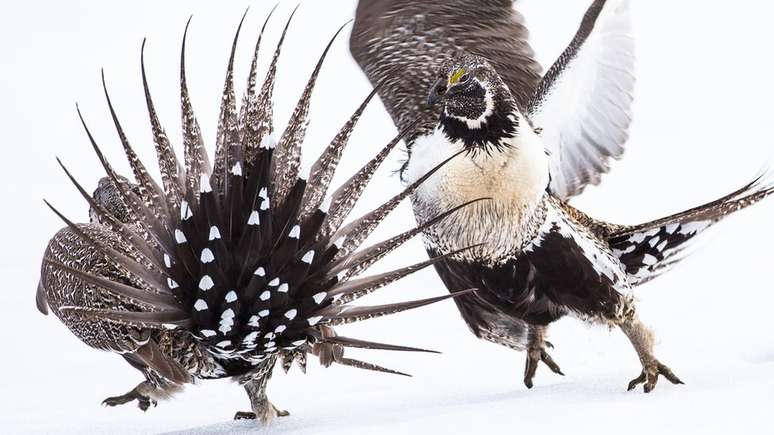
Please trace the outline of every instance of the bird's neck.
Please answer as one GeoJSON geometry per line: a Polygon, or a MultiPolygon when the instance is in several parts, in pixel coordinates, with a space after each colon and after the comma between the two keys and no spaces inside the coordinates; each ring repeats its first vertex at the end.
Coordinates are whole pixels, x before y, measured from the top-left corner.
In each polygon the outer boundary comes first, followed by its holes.
{"type": "MultiPolygon", "coordinates": [[[[539,137],[530,128],[507,140],[507,144],[499,151],[462,154],[444,165],[436,174],[421,185],[412,197],[415,212],[419,221],[424,222],[453,207],[475,199],[490,198],[466,208],[440,223],[433,232],[434,243],[452,250],[480,243],[487,244],[481,249],[493,255],[517,252],[532,234],[531,230],[540,219],[539,213],[544,200],[549,179],[548,160],[539,137]]],[[[449,156],[463,148],[462,141],[452,142],[439,126],[432,135],[425,136],[415,141],[405,174],[407,182],[413,182],[449,156]]]]}
{"type": "Polygon", "coordinates": [[[517,136],[520,126],[520,120],[515,103],[511,98],[495,98],[487,94],[485,107],[477,113],[477,117],[473,119],[469,116],[461,116],[452,108],[445,108],[440,117],[438,127],[452,142],[461,141],[467,149],[477,152],[483,152],[490,153],[501,150],[507,145],[508,140],[517,136]]]}

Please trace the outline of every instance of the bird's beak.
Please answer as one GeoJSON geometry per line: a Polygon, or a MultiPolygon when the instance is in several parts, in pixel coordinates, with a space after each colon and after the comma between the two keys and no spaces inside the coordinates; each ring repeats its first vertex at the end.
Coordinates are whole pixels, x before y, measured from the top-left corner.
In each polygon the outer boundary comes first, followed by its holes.
{"type": "Polygon", "coordinates": [[[431,88],[427,103],[429,108],[434,107],[438,102],[442,100],[448,90],[448,86],[446,78],[442,78],[435,82],[435,83],[431,88]]]}

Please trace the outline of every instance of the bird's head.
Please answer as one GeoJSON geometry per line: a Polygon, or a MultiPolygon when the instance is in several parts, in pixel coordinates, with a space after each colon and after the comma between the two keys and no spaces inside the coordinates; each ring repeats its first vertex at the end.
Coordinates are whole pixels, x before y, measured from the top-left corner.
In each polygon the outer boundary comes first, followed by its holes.
{"type": "Polygon", "coordinates": [[[440,120],[440,126],[452,140],[462,139],[467,147],[482,147],[488,150],[492,146],[499,147],[503,138],[515,136],[519,120],[514,115],[516,111],[516,104],[507,86],[492,66],[483,57],[467,54],[462,54],[449,59],[443,63],[439,72],[439,77],[431,89],[427,102],[431,107],[437,104],[443,104],[440,120]]]}

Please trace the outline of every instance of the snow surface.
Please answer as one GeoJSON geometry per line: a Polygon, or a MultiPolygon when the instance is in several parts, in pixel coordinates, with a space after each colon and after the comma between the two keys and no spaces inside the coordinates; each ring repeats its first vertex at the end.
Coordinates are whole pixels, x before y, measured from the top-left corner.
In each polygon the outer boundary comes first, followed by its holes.
{"type": "MultiPolygon", "coordinates": [[[[41,203],[45,196],[74,220],[87,221],[87,207],[56,166],[55,154],[91,189],[101,172],[76,118],[73,102],[78,100],[94,133],[118,168],[126,170],[100,89],[99,68],[104,66],[113,98],[131,140],[149,162],[152,158],[151,139],[140,86],[139,53],[141,38],[148,35],[146,62],[158,111],[174,143],[180,144],[177,76],[179,43],[188,13],[194,14],[188,47],[189,86],[206,138],[214,139],[219,97],[232,33],[245,6],[251,6],[237,60],[242,83],[257,29],[273,1],[106,2],[102,1],[50,1],[5,3],[0,19],[0,91],[3,153],[0,188],[2,194],[0,272],[4,287],[0,293],[0,433],[270,433],[274,434],[515,433],[774,433],[771,408],[774,388],[774,326],[769,312],[774,300],[771,286],[772,200],[728,220],[694,256],[666,276],[637,289],[640,313],[658,336],[657,355],[687,383],[681,387],[662,382],[651,395],[624,390],[641,367],[623,334],[568,319],[552,326],[553,355],[567,375],[560,378],[541,367],[532,391],[521,384],[524,355],[478,340],[469,334],[451,302],[346,328],[347,335],[438,349],[443,355],[351,352],[357,356],[414,374],[413,378],[374,374],[343,367],[324,369],[311,361],[308,375],[275,373],[269,398],[292,413],[265,430],[250,422],[230,422],[233,412],[249,408],[242,389],[227,380],[196,385],[143,415],[136,407],[101,408],[101,399],[132,389],[141,376],[115,355],[91,350],[76,339],[53,317],[40,316],[33,303],[41,255],[49,238],[63,225],[41,203]]],[[[590,189],[575,203],[595,216],[631,224],[690,207],[727,193],[751,178],[772,154],[774,127],[770,21],[774,6],[761,1],[635,0],[639,63],[635,118],[629,149],[600,187],[590,189]]],[[[327,37],[353,14],[355,0],[306,1],[302,5],[284,50],[277,102],[278,119],[286,119],[327,37]]],[[[316,154],[371,88],[349,55],[345,37],[336,42],[315,95],[307,158],[316,154]]],[[[589,0],[521,0],[541,62],[550,63],[572,36],[589,0]]],[[[396,132],[380,104],[368,108],[341,167],[339,182],[350,174],[396,132]]],[[[445,294],[439,279],[428,269],[371,298],[368,303],[445,294]]],[[[398,152],[370,188],[360,210],[376,205],[400,186],[390,171],[398,167],[398,152]]],[[[420,243],[415,241],[380,264],[377,270],[425,257],[420,243]]],[[[413,220],[406,204],[379,229],[378,239],[397,233],[413,220]]],[[[268,33],[266,47],[272,46],[293,3],[282,3],[268,33]]]]}

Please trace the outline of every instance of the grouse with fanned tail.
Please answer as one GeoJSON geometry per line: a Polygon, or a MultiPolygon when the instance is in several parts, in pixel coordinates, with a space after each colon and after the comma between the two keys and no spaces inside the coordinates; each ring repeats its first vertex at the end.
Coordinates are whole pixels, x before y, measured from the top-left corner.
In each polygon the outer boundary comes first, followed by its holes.
{"type": "Polygon", "coordinates": [[[642,366],[642,373],[628,384],[630,390],[643,383],[645,392],[652,391],[661,375],[673,383],[683,382],[655,356],[653,334],[639,319],[631,289],[663,272],[684,257],[686,250],[708,227],[774,193],[772,174],[767,172],[732,193],[713,202],[659,220],[635,226],[615,225],[593,219],[564,202],[572,168],[566,168],[565,139],[611,137],[600,108],[618,105],[629,97],[619,86],[629,76],[625,69],[614,67],[602,46],[605,39],[626,39],[620,34],[630,6],[627,0],[598,0],[590,7],[577,38],[544,78],[526,110],[522,111],[495,68],[480,56],[464,55],[446,62],[427,99],[441,107],[441,114],[432,135],[415,143],[405,174],[410,182],[451,154],[465,152],[465,158],[453,160],[411,196],[418,222],[428,222],[435,213],[451,204],[475,197],[492,197],[490,201],[477,203],[424,232],[431,258],[447,257],[434,266],[451,293],[478,286],[480,291],[454,299],[463,318],[476,336],[529,352],[523,381],[530,388],[540,360],[556,372],[562,373],[541,344],[545,326],[567,315],[620,328],[633,344],[642,366]],[[528,335],[511,326],[521,321],[535,326],[528,335]],[[460,246],[483,244],[463,253],[453,254],[460,246]]]}
{"type": "Polygon", "coordinates": [[[142,410],[199,379],[234,378],[246,387],[253,411],[236,413],[238,418],[257,418],[265,422],[278,415],[287,415],[268,401],[265,389],[278,358],[286,371],[295,360],[305,372],[307,354],[317,355],[325,366],[335,363],[389,373],[402,373],[344,356],[344,347],[409,351],[423,350],[338,336],[332,327],[424,306],[450,297],[446,296],[375,306],[352,306],[353,301],[440,260],[434,259],[376,275],[359,277],[365,270],[406,241],[464,207],[452,207],[424,225],[363,249],[361,245],[388,213],[430,176],[436,168],[380,207],[348,223],[344,223],[378,167],[402,137],[395,138],[339,188],[328,195],[328,189],[344,149],[361,114],[375,93],[369,95],[314,163],[307,177],[299,168],[312,91],[330,43],[317,64],[283,134],[275,141],[272,106],[277,60],[291,20],[287,22],[260,90],[255,87],[259,36],[241,109],[237,111],[232,69],[239,30],[233,44],[227,70],[212,168],[205,151],[201,131],[191,104],[186,83],[184,36],[180,71],[184,160],[177,158],[154,110],[143,63],[142,76],[161,176],[160,185],[151,177],[125,136],[105,87],[109,109],[135,179],[134,183],[119,175],[105,158],[85,124],[87,135],[107,175],[90,196],[65,168],[65,172],[90,206],[91,224],[75,224],[51,207],[68,225],[53,237],[44,255],[37,295],[38,309],[45,314],[49,309],[78,337],[91,347],[117,353],[145,375],[146,380],[126,394],[106,399],[105,404],[112,406],[137,400],[142,410]]]}

